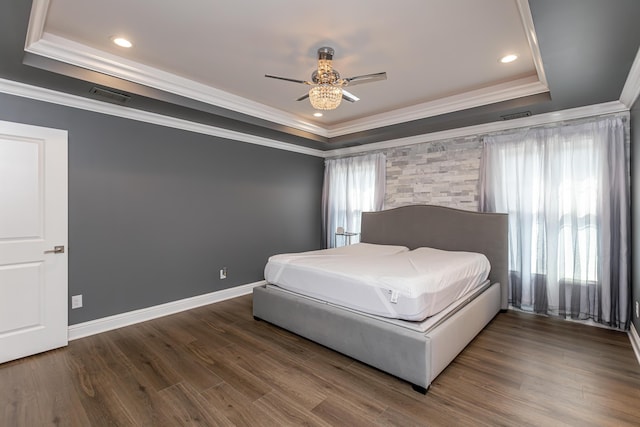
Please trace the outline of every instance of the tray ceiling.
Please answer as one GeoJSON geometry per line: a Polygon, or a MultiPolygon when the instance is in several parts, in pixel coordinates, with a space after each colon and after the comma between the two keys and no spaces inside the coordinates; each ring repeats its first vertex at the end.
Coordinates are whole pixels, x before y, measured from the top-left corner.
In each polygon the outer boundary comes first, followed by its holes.
{"type": "Polygon", "coordinates": [[[244,3],[230,0],[174,2],[112,0],[108,2],[97,0],[35,0],[25,48],[28,52],[269,121],[326,137],[334,137],[541,93],[548,91],[528,2],[524,0],[448,0],[392,2],[327,0],[321,3],[286,0],[244,3]],[[336,110],[326,112],[318,119],[308,101],[294,101],[308,90],[307,86],[264,78],[264,73],[306,80],[316,67],[316,51],[321,45],[335,48],[334,66],[344,77],[386,71],[388,80],[347,88],[362,100],[355,103],[344,103],[336,110]],[[111,43],[113,36],[125,36],[133,42],[133,48],[123,49],[111,43]],[[498,59],[509,53],[518,54],[518,60],[509,64],[501,64],[498,59]]]}

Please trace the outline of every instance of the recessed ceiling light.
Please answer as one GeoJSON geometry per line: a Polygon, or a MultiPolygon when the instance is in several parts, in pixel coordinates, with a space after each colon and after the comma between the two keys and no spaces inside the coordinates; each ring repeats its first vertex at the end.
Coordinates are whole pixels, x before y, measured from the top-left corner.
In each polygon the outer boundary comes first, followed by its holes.
{"type": "Polygon", "coordinates": [[[316,112],[312,115],[315,117],[321,117],[324,115],[320,112],[316,112]]]}
{"type": "Polygon", "coordinates": [[[518,56],[514,54],[510,54],[501,58],[500,61],[502,63],[509,63],[515,61],[518,57],[518,56]]]}
{"type": "Polygon", "coordinates": [[[128,48],[132,47],[132,43],[128,40],[124,38],[120,37],[113,37],[112,39],[113,43],[121,47],[128,48]]]}

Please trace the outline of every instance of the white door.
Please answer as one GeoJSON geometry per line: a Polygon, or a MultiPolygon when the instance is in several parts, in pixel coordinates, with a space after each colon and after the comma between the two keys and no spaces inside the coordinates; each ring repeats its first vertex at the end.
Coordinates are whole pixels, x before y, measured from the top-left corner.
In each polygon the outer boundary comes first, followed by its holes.
{"type": "Polygon", "coordinates": [[[0,363],[67,345],[68,318],[67,305],[68,294],[67,235],[67,132],[63,131],[0,121],[0,363]],[[55,246],[64,247],[64,252],[52,252],[55,246]]]}

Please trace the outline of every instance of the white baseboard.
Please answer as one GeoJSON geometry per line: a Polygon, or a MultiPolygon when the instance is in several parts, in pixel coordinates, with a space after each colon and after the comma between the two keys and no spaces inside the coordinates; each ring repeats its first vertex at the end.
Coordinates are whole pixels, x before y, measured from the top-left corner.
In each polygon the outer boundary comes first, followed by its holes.
{"type": "Polygon", "coordinates": [[[630,330],[628,334],[635,354],[639,364],[640,364],[640,337],[637,330],[635,328],[634,324],[632,323],[630,327],[630,330]]]}
{"type": "Polygon", "coordinates": [[[260,286],[266,283],[265,280],[222,290],[146,308],[102,318],[69,326],[68,331],[68,337],[69,341],[100,333],[164,316],[237,297],[251,293],[254,287],[260,286]]]}

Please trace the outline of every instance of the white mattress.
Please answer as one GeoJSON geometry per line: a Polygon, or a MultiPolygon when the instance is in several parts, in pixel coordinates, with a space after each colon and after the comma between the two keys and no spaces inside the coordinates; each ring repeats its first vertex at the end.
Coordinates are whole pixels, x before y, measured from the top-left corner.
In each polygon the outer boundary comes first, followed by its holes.
{"type": "Polygon", "coordinates": [[[269,260],[275,259],[279,260],[298,259],[307,259],[321,257],[342,257],[347,256],[351,257],[356,256],[369,257],[373,256],[390,255],[402,252],[409,252],[408,248],[404,246],[383,245],[364,243],[358,243],[334,248],[303,252],[274,255],[269,260]]]}
{"type": "Polygon", "coordinates": [[[487,280],[490,267],[487,259],[483,254],[443,251],[430,248],[419,248],[409,252],[406,247],[359,243],[335,249],[271,256],[265,268],[265,279],[270,283],[291,291],[352,309],[379,316],[416,321],[434,315],[487,280]]]}

